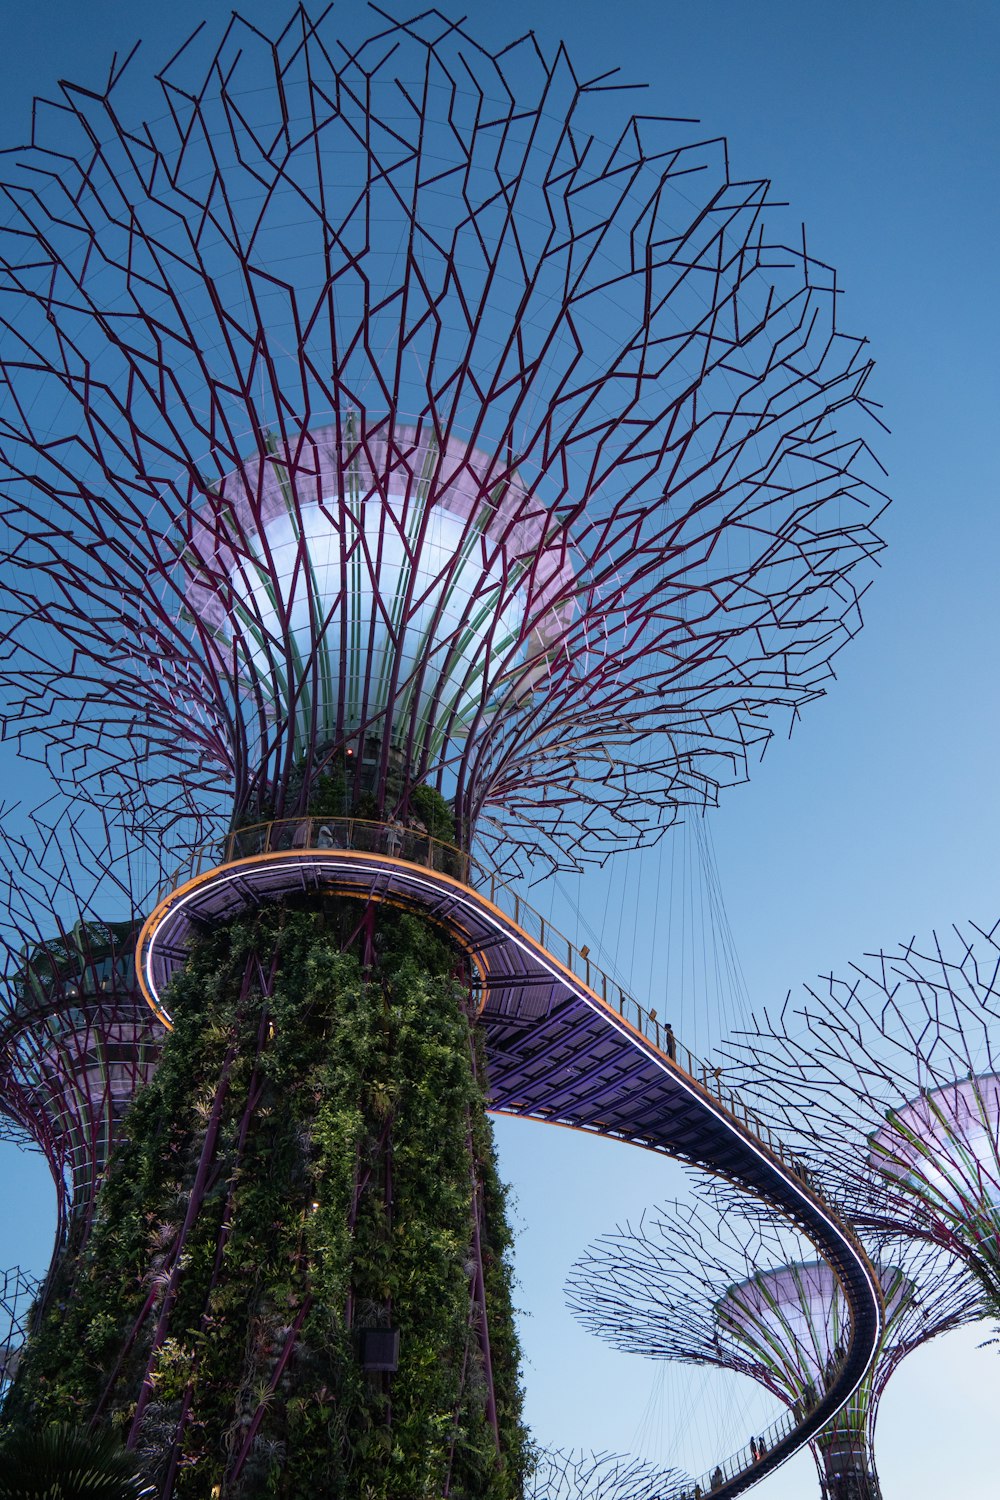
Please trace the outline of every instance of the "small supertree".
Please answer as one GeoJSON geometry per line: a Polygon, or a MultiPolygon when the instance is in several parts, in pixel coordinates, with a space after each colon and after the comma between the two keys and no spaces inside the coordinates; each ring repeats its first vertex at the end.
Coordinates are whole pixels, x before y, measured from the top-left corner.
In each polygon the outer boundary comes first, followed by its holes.
{"type": "Polygon", "coordinates": [[[134,945],[149,891],[137,879],[136,864],[113,858],[108,829],[67,811],[53,821],[45,810],[23,820],[26,831],[16,834],[0,828],[0,897],[3,913],[0,928],[0,1111],[20,1134],[44,1153],[57,1191],[57,1254],[78,1252],[90,1230],[98,1190],[123,1120],[136,1093],[152,1076],[166,1032],[143,999],[135,978],[134,945]]]}
{"type": "MultiPolygon", "coordinates": [[[[570,1306],[583,1325],[617,1348],[652,1358],[717,1367],[747,1375],[779,1398],[797,1419],[814,1405],[833,1380],[850,1334],[846,1306],[833,1269],[823,1262],[790,1258],[804,1249],[784,1228],[724,1193],[721,1204],[670,1204],[601,1238],[572,1270],[568,1284],[570,1306]]],[[[874,1364],[848,1403],[812,1441],[823,1500],[880,1500],[874,1460],[874,1440],[879,1401],[890,1376],[908,1353],[940,1334],[983,1315],[979,1285],[935,1246],[887,1236],[869,1246],[881,1279],[886,1308],[885,1331],[874,1364]]],[[[753,1442],[754,1458],[766,1457],[766,1440],[753,1442]]]]}
{"type": "Polygon", "coordinates": [[[466,953],[438,918],[474,842],[498,867],[538,859],[574,864],[657,838],[685,805],[711,802],[773,728],[823,690],[833,654],[854,633],[876,541],[864,343],[839,333],[835,274],[770,228],[768,184],[731,180],[724,143],[648,115],[606,124],[605,80],[580,80],[562,49],[546,58],[532,36],[493,55],[435,10],[348,41],[300,6],[274,41],[236,16],[217,47],[199,33],[160,74],[156,124],[144,123],[117,68],[102,92],[65,86],[1,184],[12,213],[0,235],[1,412],[8,651],[1,674],[21,743],[88,798],[177,843],[197,830],[247,832],[247,859],[336,847],[345,820],[389,863],[408,840],[435,841],[445,879],[422,878],[420,915],[399,911],[379,872],[352,894],[333,873],[274,895],[228,867],[207,877],[230,904],[204,916],[168,1004],[177,1028],[105,1189],[73,1315],[31,1351],[23,1385],[25,1406],[125,1423],[166,1495],[295,1493],[513,1496],[527,1464],[510,1301],[509,1241],[484,1112],[487,1084],[466,953]]]}
{"type": "Polygon", "coordinates": [[[15,1376],[28,1329],[28,1315],[37,1298],[41,1285],[38,1278],[22,1271],[19,1266],[0,1272],[0,1407],[15,1376]]]}
{"type": "Polygon", "coordinates": [[[525,1500],[666,1500],[685,1489],[686,1481],[679,1471],[660,1467],[625,1455],[558,1450],[544,1450],[538,1456],[525,1488],[525,1500]]]}
{"type": "Polygon", "coordinates": [[[961,1258],[982,1282],[992,1312],[1000,1311],[1000,927],[933,934],[925,945],[915,939],[868,957],[843,980],[831,975],[796,999],[789,996],[778,1015],[754,1015],[751,1027],[722,1048],[734,1078],[743,1079],[759,1111],[796,1143],[819,1182],[834,1184],[856,1219],[886,1233],[899,1228],[928,1237],[961,1258]]]}

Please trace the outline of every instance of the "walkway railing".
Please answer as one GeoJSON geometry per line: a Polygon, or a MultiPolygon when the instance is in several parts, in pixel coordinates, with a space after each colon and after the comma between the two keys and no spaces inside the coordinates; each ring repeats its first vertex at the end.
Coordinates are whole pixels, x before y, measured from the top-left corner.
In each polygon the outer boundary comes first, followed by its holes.
{"type": "Polygon", "coordinates": [[[382,854],[439,871],[469,885],[472,858],[457,846],[432,837],[423,829],[405,825],[401,822],[380,822],[350,817],[300,816],[250,825],[230,831],[224,841],[200,847],[163,882],[158,893],[158,900],[162,901],[181,884],[199,874],[237,860],[278,852],[313,850],[344,850],[382,854]]]}
{"type": "Polygon", "coordinates": [[[752,1472],[753,1467],[764,1460],[773,1448],[792,1435],[813,1408],[802,1408],[797,1415],[791,1408],[782,1413],[754,1439],[734,1454],[716,1464],[713,1469],[694,1482],[688,1481],[665,1492],[662,1500],[711,1500],[711,1496],[732,1480],[752,1472]]]}
{"type": "Polygon", "coordinates": [[[469,885],[472,860],[469,855],[454,845],[433,837],[423,828],[397,821],[379,822],[349,817],[313,817],[278,820],[237,829],[228,835],[224,848],[224,863],[258,854],[299,849],[340,849],[383,854],[437,870],[469,885]]]}
{"type": "Polygon", "coordinates": [[[588,948],[578,948],[547,919],[533,909],[506,881],[472,863],[478,877],[474,888],[485,895],[519,926],[565,966],[606,1004],[714,1098],[802,1179],[806,1180],[804,1165],[790,1154],[765,1121],[755,1114],[735,1091],[722,1082],[720,1068],[710,1066],[695,1054],[651,1011],[642,1006],[619,982],[608,975],[591,956],[588,948]]]}

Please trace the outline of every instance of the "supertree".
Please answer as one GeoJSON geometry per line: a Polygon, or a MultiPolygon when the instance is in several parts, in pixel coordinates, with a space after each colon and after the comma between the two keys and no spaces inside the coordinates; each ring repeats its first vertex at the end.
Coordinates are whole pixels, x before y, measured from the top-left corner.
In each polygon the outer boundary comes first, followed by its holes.
{"type": "Polygon", "coordinates": [[[511,1495],[525,1470],[502,1202],[482,1106],[498,1107],[641,1141],[767,1191],[841,1265],[860,1329],[830,1398],[831,1410],[862,1374],[880,1319],[874,1279],[859,1247],[788,1166],[679,1062],[677,1040],[607,985],[584,951],[550,955],[515,892],[513,924],[498,909],[498,869],[590,859],[658,837],[684,805],[710,802],[768,736],[773,710],[793,715],[822,689],[833,653],[858,628],[859,571],[874,552],[863,344],[838,332],[834,273],[770,233],[767,183],[731,181],[724,146],[672,122],[632,116],[602,145],[595,137],[608,80],[580,81],[562,50],[546,59],[531,36],[494,56],[434,11],[349,45],[300,7],[274,42],[236,17],[213,52],[195,37],[158,77],[163,117],[149,126],[121,104],[130,76],[115,67],[103,91],[64,87],[3,184],[14,216],[0,246],[8,606],[6,685],[20,741],[84,799],[114,802],[127,826],[173,846],[204,832],[212,841],[146,920],[137,951],[139,984],[175,1031],[105,1188],[73,1317],[35,1339],[14,1395],[22,1410],[123,1422],[167,1494],[295,1492],[511,1495]]]}
{"type": "MultiPolygon", "coordinates": [[[[573,1268],[568,1283],[569,1304],[584,1326],[618,1348],[650,1358],[717,1367],[748,1376],[780,1399],[795,1417],[814,1407],[831,1381],[850,1333],[848,1308],[834,1271],[826,1262],[788,1258],[803,1249],[775,1220],[723,1193],[714,1202],[670,1204],[602,1237],[573,1268]]],[[[983,1315],[979,1284],[935,1245],[885,1235],[869,1244],[883,1289],[887,1317],[876,1360],[849,1402],[814,1436],[812,1444],[823,1500],[879,1500],[881,1492],[875,1468],[874,1441],[878,1406],[886,1384],[904,1357],[930,1339],[983,1315]]],[[[770,1443],[764,1435],[752,1441],[752,1459],[765,1461],[770,1443]]]]}
{"type": "Polygon", "coordinates": [[[36,1277],[22,1271],[19,1266],[0,1272],[0,1406],[15,1375],[26,1336],[28,1315],[40,1291],[40,1283],[36,1277]]]}
{"type": "Polygon", "coordinates": [[[981,1282],[991,1311],[1000,1312],[1000,927],[955,929],[945,938],[914,939],[867,957],[845,979],[830,975],[795,1001],[790,995],[778,1015],[753,1016],[753,1028],[723,1044],[733,1076],[744,1078],[761,1113],[779,1126],[802,1153],[820,1185],[835,1181],[855,1220],[887,1233],[900,1228],[933,1240],[962,1259],[981,1282]]]}
{"type": "Polygon", "coordinates": [[[51,1171],[57,1194],[56,1259],[71,1259],[84,1243],[92,1223],[97,1193],[122,1122],[136,1091],[152,1076],[166,1032],[148,1007],[135,978],[134,949],[147,891],[136,886],[135,862],[112,859],[105,828],[68,810],[52,822],[51,806],[24,819],[20,835],[0,828],[2,984],[0,996],[0,1114],[6,1119],[9,1138],[42,1150],[51,1171]]]}

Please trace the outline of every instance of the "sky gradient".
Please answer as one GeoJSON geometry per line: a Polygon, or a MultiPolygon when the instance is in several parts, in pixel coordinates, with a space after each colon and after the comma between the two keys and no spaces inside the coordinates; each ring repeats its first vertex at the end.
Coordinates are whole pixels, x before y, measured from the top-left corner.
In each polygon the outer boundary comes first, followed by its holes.
{"type": "MultiPolygon", "coordinates": [[[[776,740],[746,786],[728,793],[710,827],[733,945],[704,911],[700,841],[688,832],[641,858],[627,858],[550,894],[556,925],[598,941],[618,972],[702,1051],[751,1004],[771,1003],[813,975],[843,971],[860,954],[969,919],[991,926],[1000,915],[996,862],[1000,831],[996,799],[998,593],[996,589],[1000,299],[996,296],[999,9],[991,0],[755,0],[627,0],[619,5],[511,0],[501,6],[472,3],[467,16],[485,43],[497,46],[533,26],[546,48],[565,37],[581,75],[621,65],[623,80],[651,83],[631,109],[703,119],[707,132],[728,135],[734,176],[771,176],[792,234],[805,221],[811,253],[839,268],[843,329],[868,336],[878,364],[871,390],[892,432],[879,446],[894,504],[881,526],[889,546],[865,606],[866,630],[841,655],[828,698],[808,708],[790,741],[776,740]],[[725,967],[735,954],[743,980],[725,967]]],[[[541,1442],[625,1450],[693,1463],[728,1451],[746,1437],[755,1409],[720,1378],[657,1370],[598,1348],[562,1311],[561,1283],[572,1260],[596,1234],[680,1189],[680,1170],[622,1147],[524,1123],[500,1124],[502,1165],[515,1193],[529,1416],[541,1442]]],[[[878,1438],[885,1498],[986,1500],[995,1493],[997,1353],[976,1348],[988,1329],[957,1334],[913,1356],[889,1384],[878,1438]]],[[[11,145],[27,136],[32,97],[62,76],[93,83],[140,36],[151,65],[165,59],[202,16],[223,24],[228,4],[43,0],[7,13],[0,62],[0,140],[11,145]]],[[[0,1227],[0,1264],[45,1264],[51,1242],[50,1191],[39,1159],[0,1155],[7,1212],[0,1227]]],[[[791,1500],[816,1491],[809,1458],[801,1457],[753,1491],[765,1500],[791,1500]]],[[[246,0],[244,14],[270,26],[286,13],[274,0],[246,0]]],[[[610,95],[611,121],[626,107],[610,95]]]]}

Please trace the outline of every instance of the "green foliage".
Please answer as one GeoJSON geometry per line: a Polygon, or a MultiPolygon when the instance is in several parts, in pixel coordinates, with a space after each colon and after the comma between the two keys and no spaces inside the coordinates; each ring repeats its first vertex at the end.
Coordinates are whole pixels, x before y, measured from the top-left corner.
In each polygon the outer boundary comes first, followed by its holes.
{"type": "Polygon", "coordinates": [[[409,800],[411,809],[425,825],[431,837],[447,842],[454,842],[456,831],[453,812],[450,805],[440,793],[430,786],[420,785],[411,790],[409,800]]]}
{"type": "Polygon", "coordinates": [[[8,1433],[0,1444],[0,1500],[137,1500],[154,1492],[139,1472],[134,1455],[126,1451],[116,1437],[110,1434],[92,1434],[63,1424],[42,1429],[20,1428],[8,1433]]]}
{"type": "Polygon", "coordinates": [[[321,774],[311,784],[307,810],[309,815],[320,817],[343,817],[348,813],[347,800],[347,783],[344,771],[341,767],[337,767],[332,772],[321,774]]]}
{"type": "Polygon", "coordinates": [[[378,821],[380,817],[379,805],[376,796],[371,792],[364,792],[355,799],[351,809],[351,814],[359,819],[367,821],[378,821]]]}
{"type": "Polygon", "coordinates": [[[122,1432],[131,1426],[144,1380],[153,1392],[139,1428],[139,1451],[159,1481],[170,1470],[177,1499],[205,1500],[216,1484],[225,1500],[262,1496],[437,1500],[449,1473],[453,1500],[511,1500],[521,1493],[526,1451],[510,1295],[509,1238],[461,987],[451,978],[455,955],[437,932],[416,918],[380,907],[369,967],[346,945],[363,911],[357,903],[328,898],[316,907],[265,908],[199,941],[169,1000],[177,1022],[154,1080],[137,1101],[99,1201],[97,1220],[67,1301],[56,1301],[29,1345],[4,1416],[19,1424],[88,1418],[95,1413],[122,1432]],[[484,1269],[502,1454],[499,1460],[486,1414],[482,1363],[468,1298],[474,1176],[482,1196],[484,1269]],[[365,1373],[357,1359],[356,1328],[376,1322],[401,1329],[400,1366],[391,1377],[365,1373]],[[163,1314],[166,1334],[154,1348],[153,1331],[163,1314]],[[195,1211],[182,1236],[196,1183],[195,1211]]]}
{"type": "MultiPolygon", "coordinates": [[[[395,809],[401,808],[421,820],[431,838],[453,843],[457,834],[451,804],[435,789],[426,785],[408,785],[402,769],[393,761],[384,769],[379,766],[377,774],[383,797],[382,804],[372,785],[376,773],[378,746],[373,744],[366,749],[366,758],[359,767],[342,749],[328,758],[321,757],[325,768],[317,773],[314,760],[303,760],[293,770],[288,779],[283,800],[284,817],[298,807],[308,816],[320,818],[353,817],[369,821],[380,821],[395,809]],[[357,790],[356,774],[361,776],[361,789],[357,790]]],[[[272,820],[275,815],[273,799],[262,799],[234,820],[234,830],[272,820]]]]}

